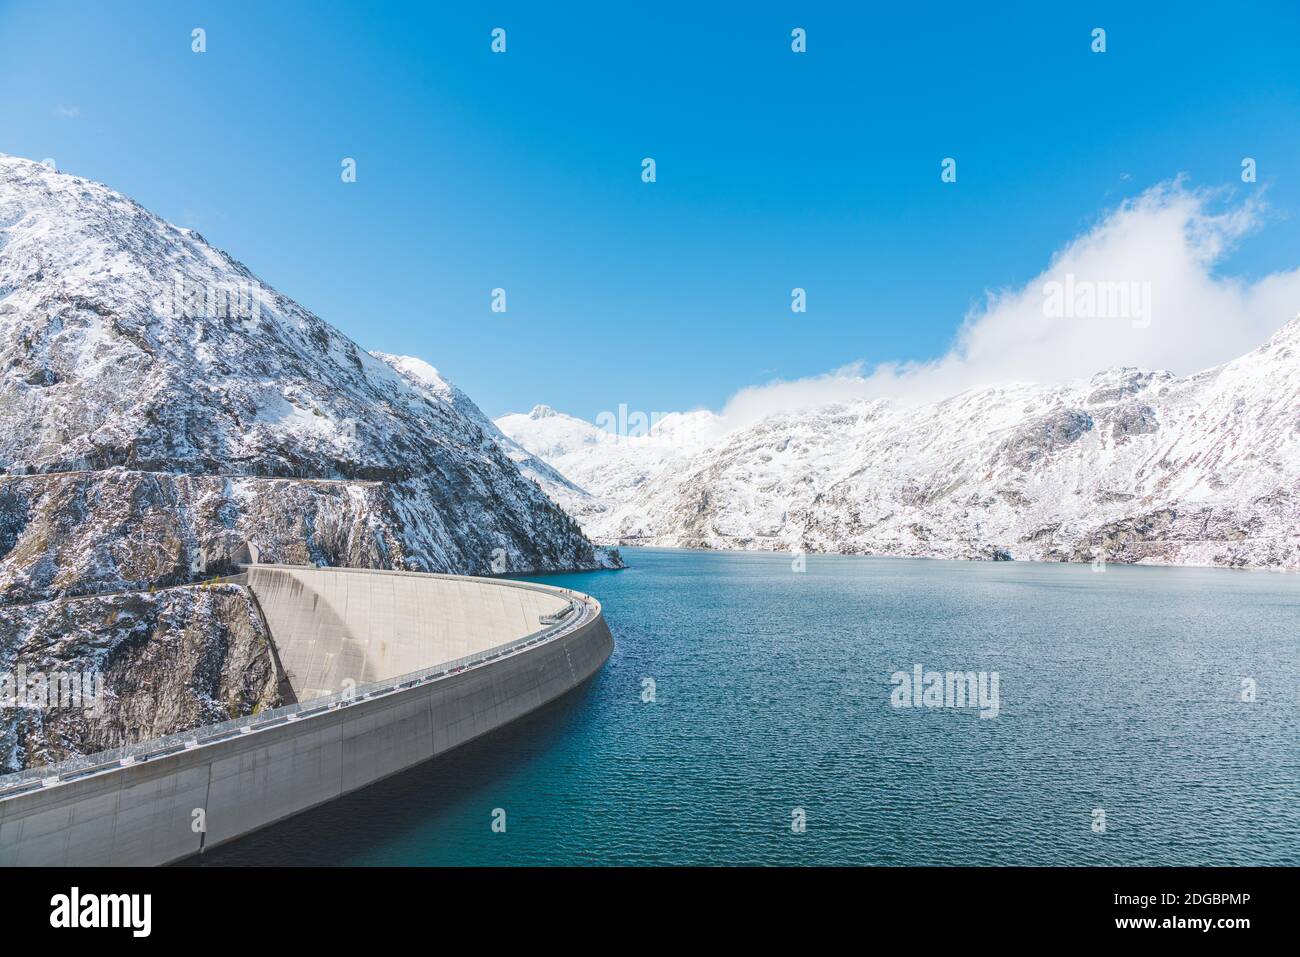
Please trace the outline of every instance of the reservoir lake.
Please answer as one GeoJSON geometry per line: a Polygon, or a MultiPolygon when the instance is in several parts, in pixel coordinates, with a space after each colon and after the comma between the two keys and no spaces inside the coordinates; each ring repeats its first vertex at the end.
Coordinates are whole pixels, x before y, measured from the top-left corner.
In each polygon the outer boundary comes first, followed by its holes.
{"type": "Polygon", "coordinates": [[[1145,566],[962,562],[810,555],[801,563],[788,554],[627,548],[625,570],[532,577],[592,594],[601,601],[617,646],[604,668],[589,683],[521,721],[431,762],[202,855],[203,865],[1225,865],[1300,864],[1300,576],[1275,572],[1145,566]],[[970,674],[985,698],[962,702],[953,692],[970,674]]]}

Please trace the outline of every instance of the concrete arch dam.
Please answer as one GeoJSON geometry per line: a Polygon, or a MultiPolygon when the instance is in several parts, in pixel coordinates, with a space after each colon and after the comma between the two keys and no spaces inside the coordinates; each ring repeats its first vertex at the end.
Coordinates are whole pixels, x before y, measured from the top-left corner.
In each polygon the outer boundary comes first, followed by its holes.
{"type": "Polygon", "coordinates": [[[152,865],[180,860],[410,768],[525,715],[585,681],[606,661],[614,645],[597,600],[566,589],[503,580],[354,569],[249,565],[246,580],[266,619],[293,704],[268,712],[0,779],[0,865],[152,865]]]}

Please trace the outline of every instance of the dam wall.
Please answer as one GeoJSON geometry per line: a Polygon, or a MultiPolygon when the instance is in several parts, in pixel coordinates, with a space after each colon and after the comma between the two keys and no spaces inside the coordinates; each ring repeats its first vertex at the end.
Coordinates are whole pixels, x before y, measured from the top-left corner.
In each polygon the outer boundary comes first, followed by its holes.
{"type": "Polygon", "coordinates": [[[299,703],[254,717],[159,740],[159,749],[98,761],[84,758],[77,767],[13,787],[0,780],[0,865],[154,865],[180,860],[378,781],[496,729],[552,701],[596,673],[614,646],[598,602],[572,591],[517,582],[360,570],[249,566],[249,585],[262,607],[299,703]],[[356,680],[356,691],[330,691],[334,680],[356,680]]]}
{"type": "Polygon", "coordinates": [[[500,580],[405,573],[377,573],[368,570],[283,566],[247,566],[247,580],[274,637],[278,655],[298,701],[303,702],[343,690],[345,681],[364,685],[479,653],[523,638],[538,630],[541,617],[565,610],[570,600],[560,591],[500,580]]]}

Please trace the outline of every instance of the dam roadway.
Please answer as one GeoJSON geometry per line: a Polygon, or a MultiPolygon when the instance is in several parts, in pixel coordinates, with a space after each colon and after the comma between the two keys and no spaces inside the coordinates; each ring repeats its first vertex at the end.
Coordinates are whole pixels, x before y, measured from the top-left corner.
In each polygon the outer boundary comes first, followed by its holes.
{"type": "Polygon", "coordinates": [[[283,678],[281,688],[296,702],[271,711],[0,778],[0,865],[156,865],[181,860],[398,773],[509,723],[563,695],[598,671],[613,649],[612,638],[597,600],[565,589],[507,580],[356,569],[253,565],[246,568],[246,582],[264,616],[283,678]]]}

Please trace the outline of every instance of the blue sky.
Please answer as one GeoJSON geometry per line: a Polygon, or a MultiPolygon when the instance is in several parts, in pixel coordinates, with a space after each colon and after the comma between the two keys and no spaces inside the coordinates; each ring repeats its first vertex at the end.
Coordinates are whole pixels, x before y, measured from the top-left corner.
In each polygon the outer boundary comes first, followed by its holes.
{"type": "Polygon", "coordinates": [[[1271,216],[1215,268],[1250,277],[1298,265],[1300,125],[1300,13],[1295,3],[1191,5],[1040,3],[982,5],[749,4],[722,12],[701,4],[602,5],[472,4],[176,3],[0,2],[0,149],[108,183],[170,220],[191,227],[368,348],[419,355],[436,365],[494,416],[544,402],[589,419],[624,402],[636,410],[716,408],[745,385],[815,375],[854,361],[926,360],[943,355],[967,312],[990,291],[1026,284],[1060,248],[1121,201],[1182,172],[1190,185],[1266,189],[1271,216]],[[1259,186],[1238,182],[1242,156],[1258,160],[1259,186]],[[808,53],[792,54],[789,33],[796,25],[808,30],[808,53]],[[808,289],[808,313],[790,313],[790,289],[808,289]],[[942,158],[958,159],[958,183],[940,183],[942,158]],[[507,289],[508,313],[490,312],[491,288],[507,289]],[[492,28],[507,29],[507,54],[490,53],[492,28]],[[1107,53],[1090,52],[1090,30],[1107,29],[1107,53]],[[342,158],[357,159],[357,183],[340,182],[342,158]],[[644,156],[657,159],[658,182],[640,182],[644,156]],[[191,53],[192,28],[207,30],[207,53],[191,53]]]}

